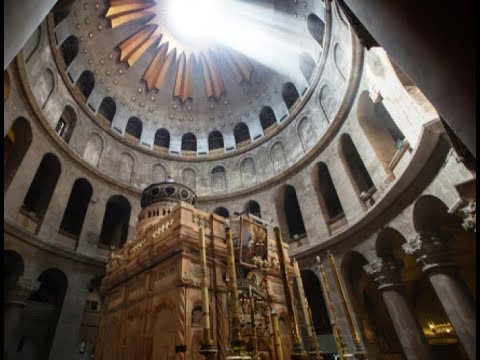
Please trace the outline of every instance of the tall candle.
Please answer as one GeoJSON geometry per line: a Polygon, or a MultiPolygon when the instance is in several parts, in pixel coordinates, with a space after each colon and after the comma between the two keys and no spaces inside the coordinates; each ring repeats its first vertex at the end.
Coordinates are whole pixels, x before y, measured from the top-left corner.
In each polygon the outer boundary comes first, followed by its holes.
{"type": "Polygon", "coordinates": [[[208,272],[206,256],[205,238],[203,226],[199,226],[199,240],[201,263],[202,272],[201,287],[202,309],[202,326],[204,330],[204,343],[210,343],[210,319],[209,310],[208,287],[208,282],[207,276],[208,272]]]}

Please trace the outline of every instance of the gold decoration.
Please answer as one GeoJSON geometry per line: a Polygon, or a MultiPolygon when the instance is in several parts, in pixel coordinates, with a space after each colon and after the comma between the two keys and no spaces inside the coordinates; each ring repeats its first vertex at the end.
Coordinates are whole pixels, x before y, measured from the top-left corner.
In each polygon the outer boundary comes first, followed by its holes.
{"type": "Polygon", "coordinates": [[[232,50],[221,48],[215,43],[200,41],[198,45],[193,45],[176,36],[167,17],[167,1],[111,0],[105,16],[109,19],[112,29],[128,23],[134,22],[139,24],[135,33],[118,45],[120,52],[120,60],[131,66],[152,46],[156,43],[156,54],[147,69],[143,77],[147,84],[148,90],[161,88],[168,73],[175,71],[175,83],[173,94],[183,102],[193,98],[193,78],[195,70],[201,72],[207,97],[213,97],[217,100],[226,91],[219,61],[225,61],[237,82],[250,81],[253,67],[246,57],[232,50]]]}

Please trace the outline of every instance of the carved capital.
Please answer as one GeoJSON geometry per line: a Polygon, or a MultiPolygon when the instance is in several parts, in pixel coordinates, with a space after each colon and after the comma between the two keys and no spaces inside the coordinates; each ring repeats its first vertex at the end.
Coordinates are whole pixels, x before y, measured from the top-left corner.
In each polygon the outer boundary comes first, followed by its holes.
{"type": "Polygon", "coordinates": [[[372,84],[369,89],[369,95],[373,103],[380,103],[383,99],[382,95],[381,95],[380,91],[375,84],[372,84]]]}
{"type": "Polygon", "coordinates": [[[41,282],[34,280],[22,277],[20,277],[17,282],[14,288],[8,291],[5,301],[5,304],[12,304],[25,305],[28,298],[33,292],[39,289],[41,282]]]}
{"type": "Polygon", "coordinates": [[[464,207],[459,210],[459,211],[463,218],[463,222],[462,224],[463,228],[467,231],[472,231],[476,232],[476,200],[472,200],[474,201],[467,202],[469,203],[464,207]]]}
{"type": "Polygon", "coordinates": [[[393,287],[399,287],[403,286],[401,278],[401,271],[403,264],[400,260],[392,258],[380,258],[375,260],[364,266],[365,271],[371,276],[377,284],[379,290],[385,290],[389,289],[393,287]]]}
{"type": "Polygon", "coordinates": [[[419,233],[416,237],[408,241],[402,247],[407,255],[413,255],[417,257],[417,262],[422,266],[422,270],[427,271],[441,267],[450,267],[454,265],[451,260],[450,255],[450,247],[454,239],[449,234],[431,233],[419,233]]]}

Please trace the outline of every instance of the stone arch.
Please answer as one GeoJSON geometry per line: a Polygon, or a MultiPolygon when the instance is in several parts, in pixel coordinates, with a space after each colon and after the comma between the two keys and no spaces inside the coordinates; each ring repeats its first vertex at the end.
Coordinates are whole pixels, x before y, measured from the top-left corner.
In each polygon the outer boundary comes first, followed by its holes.
{"type": "Polygon", "coordinates": [[[62,218],[59,231],[63,234],[78,240],[80,236],[91,197],[93,193],[93,189],[89,181],[83,178],[79,178],[73,184],[69,199],[62,218]]]}
{"type": "Polygon", "coordinates": [[[135,143],[139,142],[141,138],[143,127],[142,121],[139,118],[135,117],[131,117],[127,122],[125,133],[126,138],[131,141],[135,143]]]}
{"type": "Polygon", "coordinates": [[[461,224],[461,219],[459,216],[449,213],[448,208],[442,200],[432,195],[427,194],[419,197],[416,201],[413,208],[413,223],[415,230],[419,233],[451,233],[462,229],[461,224]]]}
{"type": "Polygon", "coordinates": [[[404,146],[405,137],[385,108],[382,102],[373,102],[366,90],[359,97],[357,108],[357,117],[359,124],[376,154],[377,158],[387,172],[393,176],[392,168],[390,164],[396,153],[404,146]]]}
{"type": "Polygon", "coordinates": [[[67,104],[64,108],[62,113],[55,127],[55,131],[59,136],[61,138],[68,144],[75,128],[77,121],[77,113],[73,107],[67,104]]]}
{"type": "Polygon", "coordinates": [[[294,84],[292,82],[288,82],[283,85],[281,94],[283,100],[289,111],[291,111],[291,109],[295,104],[300,97],[300,95],[294,84]]]}
{"type": "Polygon", "coordinates": [[[131,207],[130,203],[126,198],[121,195],[112,195],[109,199],[106,205],[100,236],[99,243],[100,244],[109,248],[121,248],[126,243],[128,236],[131,207]]]}
{"type": "Polygon", "coordinates": [[[186,168],[182,170],[182,183],[187,186],[191,188],[194,192],[196,189],[196,173],[194,169],[190,168],[186,168]]]}
{"type": "Polygon", "coordinates": [[[226,171],[224,167],[220,165],[216,165],[211,171],[211,191],[214,193],[221,193],[226,191],[227,189],[226,171]]]}
{"type": "Polygon", "coordinates": [[[262,128],[264,132],[272,126],[276,125],[277,121],[276,117],[272,108],[268,106],[264,106],[261,110],[259,114],[259,117],[262,128]]]}
{"type": "Polygon", "coordinates": [[[31,220],[35,227],[35,233],[39,230],[48,207],[62,170],[60,161],[55,154],[47,153],[42,159],[24,199],[20,210],[22,214],[31,220]]]}
{"type": "Polygon", "coordinates": [[[401,245],[407,241],[402,234],[395,229],[390,227],[388,227],[383,229],[378,233],[375,244],[376,254],[378,258],[402,258],[403,254],[394,253],[394,250],[398,250],[401,249],[401,245]]]}
{"type": "Polygon", "coordinates": [[[167,129],[163,128],[156,130],[154,142],[154,146],[159,147],[168,151],[168,150],[170,146],[170,134],[167,129]]]}
{"type": "Polygon", "coordinates": [[[104,144],[102,137],[96,133],[91,133],[88,138],[87,144],[83,155],[84,159],[93,166],[98,167],[103,150],[104,144]]]}
{"type": "Polygon", "coordinates": [[[283,185],[277,192],[275,198],[276,207],[279,220],[279,224],[285,237],[287,238],[283,239],[288,243],[292,242],[306,236],[306,231],[295,188],[291,185],[283,185]]]}
{"type": "Polygon", "coordinates": [[[4,294],[5,298],[6,298],[10,290],[14,289],[15,286],[19,278],[24,274],[25,266],[24,260],[22,256],[17,252],[7,248],[4,252],[4,263],[3,267],[4,287],[4,294]]]}
{"type": "Polygon", "coordinates": [[[299,138],[303,148],[305,152],[307,151],[315,145],[317,139],[316,134],[316,130],[313,126],[310,120],[306,115],[299,120],[297,127],[297,134],[299,138]]]}
{"type": "Polygon", "coordinates": [[[25,63],[28,64],[33,56],[40,46],[42,37],[42,26],[40,25],[34,32],[30,37],[25,44],[23,48],[23,51],[25,55],[25,63]]]}
{"type": "Polygon", "coordinates": [[[339,43],[335,43],[333,51],[335,67],[342,78],[344,80],[346,80],[348,72],[348,67],[346,61],[346,56],[345,52],[342,47],[339,43]]]}
{"type": "Polygon", "coordinates": [[[231,215],[229,215],[229,211],[224,207],[218,207],[214,209],[213,213],[217,215],[221,216],[225,218],[227,218],[231,215]]]}
{"type": "Polygon", "coordinates": [[[245,123],[241,122],[235,126],[234,131],[234,136],[237,149],[238,148],[240,148],[250,143],[251,141],[250,132],[248,127],[245,123]]]}
{"type": "Polygon", "coordinates": [[[48,67],[47,67],[40,77],[35,85],[35,96],[37,100],[39,106],[44,109],[50,98],[55,91],[56,83],[55,79],[56,79],[54,72],[48,67]]]}
{"type": "Polygon", "coordinates": [[[263,217],[261,215],[261,208],[258,202],[254,200],[250,200],[245,204],[244,211],[247,214],[251,214],[259,218],[263,217]]]}
{"type": "Polygon", "coordinates": [[[325,32],[325,23],[316,15],[312,13],[312,14],[308,15],[307,20],[307,27],[310,34],[318,43],[319,44],[323,47],[324,36],[325,32]]]}
{"type": "Polygon", "coordinates": [[[53,13],[54,27],[55,27],[66,18],[67,18],[71,11],[73,4],[74,4],[74,0],[61,0],[56,3],[51,12],[53,13]]]}
{"type": "Polygon", "coordinates": [[[77,88],[83,96],[85,103],[86,103],[95,86],[95,80],[93,72],[89,70],[84,70],[78,79],[75,84],[77,88]]]}
{"type": "Polygon", "coordinates": [[[330,175],[327,165],[323,162],[318,162],[313,168],[311,173],[312,183],[316,193],[326,223],[330,230],[334,230],[338,227],[345,225],[346,222],[344,210],[339,198],[336,188],[330,175]]]}
{"type": "Polygon", "coordinates": [[[249,157],[244,159],[243,159],[240,164],[240,169],[242,182],[244,186],[246,186],[254,184],[257,182],[256,173],[255,163],[253,159],[249,157]]]}
{"type": "Polygon", "coordinates": [[[287,161],[285,153],[283,143],[280,141],[276,141],[278,142],[274,143],[270,150],[270,155],[274,171],[278,174],[279,173],[286,169],[287,165],[287,161]]]}
{"type": "Polygon", "coordinates": [[[319,95],[319,99],[321,108],[327,122],[329,122],[334,119],[336,104],[337,106],[336,101],[331,91],[329,86],[325,84],[321,89],[319,95]]]}
{"type": "Polygon", "coordinates": [[[10,185],[30,146],[32,141],[32,131],[31,126],[28,120],[22,117],[18,117],[14,122],[4,139],[4,194],[10,185]]]}
{"type": "Polygon", "coordinates": [[[310,54],[306,52],[302,52],[300,55],[299,60],[299,67],[301,72],[309,84],[311,82],[311,78],[316,66],[316,62],[310,54]]]}
{"type": "Polygon", "coordinates": [[[339,147],[339,155],[355,190],[363,205],[371,196],[376,190],[375,186],[365,166],[363,161],[354,144],[349,134],[343,134],[340,136],[339,147]]]}
{"type": "Polygon", "coordinates": [[[209,135],[208,138],[208,143],[209,151],[220,149],[224,149],[224,141],[223,136],[221,132],[217,130],[213,130],[209,135]]]}
{"type": "Polygon", "coordinates": [[[77,56],[79,51],[79,40],[75,35],[71,35],[65,39],[60,46],[60,52],[66,68],[70,67],[69,66],[77,56]]]}
{"type": "Polygon", "coordinates": [[[167,177],[167,171],[164,165],[159,163],[152,165],[152,178],[151,182],[153,183],[157,183],[161,182],[166,181],[167,177]]]}
{"type": "Polygon", "coordinates": [[[187,133],[182,136],[181,145],[181,151],[184,152],[191,152],[196,154],[197,150],[197,139],[195,135],[193,133],[189,132],[190,133],[187,133]]]}
{"type": "Polygon", "coordinates": [[[118,179],[125,182],[130,184],[132,180],[133,171],[135,162],[134,158],[131,154],[124,152],[122,153],[121,153],[118,160],[117,175],[118,179]]]}
{"type": "Polygon", "coordinates": [[[102,118],[106,120],[109,123],[110,127],[112,123],[116,113],[116,103],[114,99],[110,97],[105,97],[102,101],[98,110],[97,116],[99,114],[101,119],[102,118]]]}

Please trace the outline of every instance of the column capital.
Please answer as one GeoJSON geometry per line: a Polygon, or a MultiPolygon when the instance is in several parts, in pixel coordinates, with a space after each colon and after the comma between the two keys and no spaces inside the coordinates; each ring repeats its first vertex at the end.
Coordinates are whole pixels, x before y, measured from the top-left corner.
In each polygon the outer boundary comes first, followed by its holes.
{"type": "Polygon", "coordinates": [[[366,271],[368,275],[372,276],[377,284],[379,290],[386,290],[395,287],[402,287],[403,285],[401,277],[401,270],[403,266],[402,261],[394,258],[378,258],[364,266],[364,270],[366,271]]]}
{"type": "Polygon", "coordinates": [[[422,267],[422,271],[427,271],[441,267],[450,267],[454,265],[450,257],[450,248],[454,238],[449,234],[444,233],[426,232],[421,232],[415,238],[408,240],[402,247],[407,255],[413,255],[417,257],[417,261],[422,267]]]}
{"type": "Polygon", "coordinates": [[[468,204],[459,210],[459,211],[463,218],[463,220],[462,227],[467,231],[472,231],[476,232],[476,200],[472,200],[467,203],[468,204]]]}
{"type": "Polygon", "coordinates": [[[23,277],[20,277],[17,282],[14,288],[8,291],[5,301],[5,304],[12,304],[25,305],[28,298],[32,293],[40,288],[41,282],[31,279],[23,277]]]}

